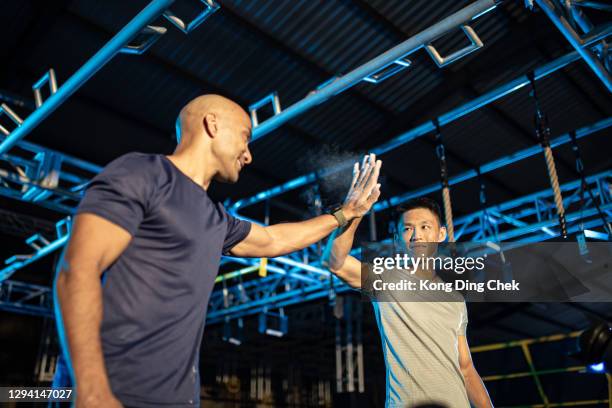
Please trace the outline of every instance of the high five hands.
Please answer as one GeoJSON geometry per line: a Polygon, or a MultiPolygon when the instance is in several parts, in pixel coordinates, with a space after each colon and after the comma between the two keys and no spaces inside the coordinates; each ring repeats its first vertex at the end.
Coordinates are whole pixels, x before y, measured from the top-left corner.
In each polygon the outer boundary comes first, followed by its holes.
{"type": "Polygon", "coordinates": [[[378,199],[380,195],[380,186],[378,179],[382,162],[376,159],[375,154],[370,154],[365,156],[360,167],[358,162],[354,164],[351,186],[343,204],[342,211],[347,220],[362,217],[367,213],[378,199]]]}

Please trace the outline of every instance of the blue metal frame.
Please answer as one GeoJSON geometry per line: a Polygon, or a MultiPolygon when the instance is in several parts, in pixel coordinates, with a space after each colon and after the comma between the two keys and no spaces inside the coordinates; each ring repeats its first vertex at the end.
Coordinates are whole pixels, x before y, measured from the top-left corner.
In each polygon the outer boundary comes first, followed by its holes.
{"type": "Polygon", "coordinates": [[[53,296],[51,288],[27,283],[9,280],[0,282],[0,310],[17,313],[48,317],[54,317],[52,296],[53,296]]]}
{"type": "Polygon", "coordinates": [[[390,49],[374,59],[358,67],[347,74],[340,77],[315,92],[310,93],[307,97],[290,106],[280,113],[259,124],[252,132],[253,141],[265,136],[285,123],[362,81],[366,78],[395,62],[403,59],[412,53],[419,50],[451,30],[462,25],[496,7],[497,1],[493,0],[478,0],[425,30],[390,49]]]}
{"type": "MultiPolygon", "coordinates": [[[[298,256],[305,254],[299,252],[289,256],[269,259],[268,269],[273,273],[264,278],[242,282],[238,277],[228,278],[225,282],[217,284],[217,289],[213,291],[208,307],[207,324],[220,323],[299,303],[327,297],[332,299],[338,294],[352,289],[322,267],[319,258],[314,262],[297,261],[298,256]]],[[[485,242],[491,240],[496,242],[512,240],[519,245],[536,242],[559,236],[552,190],[548,189],[497,205],[457,218],[455,222],[458,237],[464,241],[485,242]],[[495,226],[491,229],[484,229],[482,219],[488,217],[487,222],[495,226]]],[[[41,306],[32,307],[25,305],[23,299],[30,300],[42,294],[47,295],[49,288],[12,281],[0,282],[0,309],[24,313],[49,315],[51,310],[41,306]],[[13,301],[7,297],[7,285],[19,289],[20,297],[13,301]]],[[[570,234],[578,233],[582,228],[593,230],[604,225],[596,210],[593,201],[589,198],[582,209],[566,214],[570,234]],[[582,227],[578,221],[582,216],[582,227]]],[[[612,183],[612,170],[587,177],[587,183],[600,207],[608,216],[612,218],[612,197],[610,187],[612,183]]],[[[577,180],[560,186],[566,207],[579,202],[581,181],[577,180]]],[[[226,257],[225,261],[236,262],[245,265],[255,265],[259,260],[226,257]]],[[[44,305],[51,305],[50,300],[45,300],[44,305]]],[[[360,252],[354,249],[353,254],[360,252]]]]}
{"type": "MultiPolygon", "coordinates": [[[[488,92],[442,115],[438,118],[440,126],[446,125],[466,115],[530,84],[529,79],[525,74],[488,92]]],[[[237,210],[257,203],[311,183],[315,182],[319,176],[325,176],[350,167],[353,163],[347,163],[318,172],[312,172],[294,179],[250,197],[236,201],[231,208],[237,210]]],[[[395,137],[389,141],[373,149],[372,152],[381,155],[425,135],[435,130],[435,125],[432,121],[428,121],[395,137]]],[[[539,67],[534,70],[534,78],[538,80],[547,76],[580,59],[578,52],[572,52],[539,67]]]]}
{"type": "Polygon", "coordinates": [[[178,17],[170,10],[164,11],[164,17],[174,25],[181,31],[185,34],[188,34],[194,30],[205,20],[211,15],[219,9],[219,5],[213,0],[200,0],[201,3],[204,4],[204,10],[197,15],[192,21],[186,24],[183,20],[178,17]]]}
{"type": "Polygon", "coordinates": [[[153,0],[101,49],[78,70],[52,95],[37,109],[28,116],[0,145],[0,155],[5,153],[14,146],[37,126],[49,115],[54,111],[100,69],[107,63],[134,37],[152,20],[162,14],[175,0],[153,0]]]}
{"type": "MultiPolygon", "coordinates": [[[[541,146],[535,145],[482,165],[480,168],[481,175],[487,173],[541,153],[541,146]]],[[[400,204],[414,198],[426,195],[441,189],[440,183],[435,183],[428,186],[390,198],[382,202],[375,203],[374,211],[380,211],[400,204]]],[[[597,121],[599,122],[580,128],[576,130],[576,138],[579,139],[587,137],[612,126],[612,117],[597,121]]],[[[469,170],[465,172],[449,178],[449,185],[451,186],[473,178],[476,178],[478,174],[476,170],[469,170]]],[[[555,148],[565,144],[569,143],[571,139],[568,132],[550,141],[551,148],[555,148]]]]}
{"type": "Polygon", "coordinates": [[[483,47],[483,43],[473,29],[467,25],[462,25],[461,29],[466,36],[470,41],[471,44],[461,49],[456,51],[445,57],[442,57],[437,50],[431,43],[426,46],[427,51],[438,67],[442,68],[473,52],[478,50],[483,47]]]}
{"type": "Polygon", "coordinates": [[[567,20],[559,13],[552,2],[548,0],[534,0],[578,53],[591,69],[607,88],[608,92],[612,93],[612,76],[605,66],[589,48],[585,47],[585,43],[575,31],[567,20]]]}
{"type": "Polygon", "coordinates": [[[52,241],[47,240],[47,238],[37,233],[27,239],[26,243],[36,251],[32,254],[20,255],[14,255],[8,258],[5,262],[7,266],[0,271],[0,282],[6,280],[14,273],[20,269],[63,247],[68,241],[71,228],[71,221],[69,217],[59,221],[56,225],[56,238],[52,241]]]}
{"type": "MultiPolygon", "coordinates": [[[[0,159],[27,170],[17,174],[0,170],[0,194],[28,201],[69,213],[74,210],[88,179],[66,171],[65,166],[73,166],[94,174],[100,171],[99,167],[20,140],[54,110],[124,46],[150,21],[171,4],[173,0],[154,0],[121,31],[22,123],[16,122],[18,126],[0,146],[0,159]],[[50,188],[41,181],[41,165],[49,155],[57,155],[63,168],[59,175],[59,182],[50,188]],[[22,152],[4,153],[18,143],[29,154],[34,153],[34,158],[24,157],[22,152]]],[[[318,253],[312,248],[299,253],[270,259],[267,269],[272,273],[264,278],[242,282],[242,273],[230,275],[220,281],[220,287],[212,293],[207,319],[209,323],[229,322],[233,319],[323,297],[332,298],[350,288],[322,267],[318,253]],[[307,261],[311,252],[314,262],[307,261]]],[[[515,240],[521,243],[536,242],[558,235],[551,190],[546,190],[456,219],[457,236],[469,240],[515,240]]],[[[495,7],[494,0],[479,0],[342,77],[334,79],[304,99],[255,128],[253,138],[261,137],[291,119],[409,55],[455,27],[460,26],[495,7]]],[[[0,271],[0,309],[26,313],[51,315],[50,288],[7,280],[15,271],[60,248],[67,242],[69,234],[69,219],[58,222],[57,237],[51,242],[37,233],[25,242],[35,250],[33,254],[13,256],[7,260],[8,266],[0,271]]],[[[528,84],[529,78],[522,76],[438,117],[440,125],[445,125],[528,84]]],[[[232,206],[231,212],[314,181],[318,174],[311,173],[245,200],[238,201],[232,206]]],[[[596,228],[602,225],[590,197],[580,211],[566,215],[572,233],[581,228],[596,228]],[[582,226],[572,223],[582,216],[582,226]]],[[[606,172],[587,178],[602,209],[610,216],[612,209],[609,186],[612,179],[612,172],[606,172]]],[[[428,121],[376,148],[374,152],[380,155],[433,131],[436,127],[432,121],[428,121]]],[[[481,166],[480,172],[485,173],[539,153],[540,147],[531,147],[481,166]]],[[[557,59],[535,70],[535,78],[539,79],[580,58],[580,50],[557,59]]],[[[374,211],[379,211],[415,196],[429,193],[440,188],[438,183],[376,204],[374,211]]],[[[612,126],[612,117],[575,131],[578,139],[612,126]]],[[[560,186],[566,194],[565,205],[578,202],[580,181],[560,186]]],[[[476,177],[476,171],[468,171],[448,180],[452,184],[476,177]]],[[[259,265],[257,259],[238,259],[226,257],[222,262],[233,262],[249,266],[259,265]]],[[[550,145],[554,147],[570,142],[569,135],[563,135],[553,140],[550,145]]],[[[342,167],[322,170],[318,176],[329,174],[342,167]]],[[[472,51],[472,47],[454,54],[460,57],[472,51]]]]}

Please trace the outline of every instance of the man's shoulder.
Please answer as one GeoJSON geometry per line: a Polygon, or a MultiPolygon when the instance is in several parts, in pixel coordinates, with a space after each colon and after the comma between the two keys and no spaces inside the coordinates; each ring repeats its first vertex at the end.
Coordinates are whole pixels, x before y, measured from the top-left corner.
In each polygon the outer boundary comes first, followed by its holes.
{"type": "Polygon", "coordinates": [[[105,167],[105,169],[113,168],[118,167],[131,168],[138,169],[136,168],[148,167],[162,164],[162,159],[161,155],[157,154],[153,154],[137,152],[130,152],[120,156],[108,163],[105,167]]]}
{"type": "Polygon", "coordinates": [[[103,170],[100,174],[109,176],[112,175],[116,175],[129,178],[140,178],[149,176],[155,174],[156,169],[161,169],[163,162],[163,157],[158,154],[152,154],[136,152],[131,152],[118,157],[105,166],[103,170]]]}

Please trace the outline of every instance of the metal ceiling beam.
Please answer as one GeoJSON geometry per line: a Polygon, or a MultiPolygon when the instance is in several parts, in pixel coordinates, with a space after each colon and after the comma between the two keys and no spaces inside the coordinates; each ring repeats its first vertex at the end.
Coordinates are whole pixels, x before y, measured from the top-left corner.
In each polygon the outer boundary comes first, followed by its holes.
{"type": "MultiPolygon", "coordinates": [[[[498,122],[501,126],[506,128],[529,144],[537,142],[537,138],[534,133],[531,133],[524,128],[501,109],[492,104],[483,107],[483,111],[490,117],[498,122]]],[[[567,171],[575,177],[579,176],[578,175],[574,166],[570,165],[562,156],[555,157],[555,161],[567,171]]],[[[477,97],[476,91],[471,86],[467,89],[471,97],[477,97]]]]}
{"type": "MultiPolygon", "coordinates": [[[[511,154],[480,166],[480,170],[481,174],[487,173],[524,159],[541,153],[541,146],[537,145],[511,154]]],[[[432,193],[441,189],[440,183],[435,183],[417,190],[406,193],[375,204],[374,211],[380,211],[392,206],[398,205],[411,199],[432,193]]],[[[599,121],[592,125],[581,128],[576,130],[576,137],[579,139],[595,133],[607,128],[612,127],[612,117],[599,121]]],[[[479,174],[474,170],[470,170],[455,176],[450,177],[448,181],[450,186],[457,184],[470,179],[476,178],[479,174]]],[[[551,140],[550,147],[554,148],[569,143],[571,139],[568,133],[551,140]]]]}
{"type": "MultiPolygon", "coordinates": [[[[367,13],[373,17],[382,24],[398,38],[403,38],[407,33],[393,23],[380,13],[373,6],[366,4],[363,0],[359,0],[355,2],[367,13]]],[[[497,115],[493,118],[508,124],[509,127],[515,131],[519,130],[519,135],[527,137],[531,143],[535,139],[529,134],[525,134],[524,130],[510,118],[504,114],[500,114],[499,110],[491,104],[483,108],[488,112],[492,112],[497,115]]],[[[515,190],[502,181],[495,177],[489,176],[485,176],[491,183],[515,196],[519,195],[519,192],[515,190]]],[[[470,162],[462,157],[447,146],[445,150],[449,156],[458,161],[467,168],[475,168],[476,164],[470,162]]],[[[469,78],[465,79],[465,91],[469,92],[472,99],[479,96],[471,84],[469,78]]],[[[443,77],[444,81],[450,80],[448,71],[440,70],[438,74],[443,77]]],[[[431,139],[426,139],[431,145],[435,145],[431,139]]],[[[567,163],[561,162],[565,165],[567,163]]]]}
{"type": "MultiPolygon", "coordinates": [[[[155,54],[154,50],[151,51],[139,57],[149,61],[152,63],[161,67],[170,73],[198,85],[198,86],[207,90],[207,92],[221,94],[226,96],[242,106],[248,106],[249,103],[231,92],[192,73],[164,58],[155,54]]],[[[85,17],[66,9],[65,14],[69,17],[96,31],[105,35],[113,35],[110,31],[85,17]]],[[[293,135],[299,137],[308,144],[316,145],[323,142],[321,139],[290,124],[289,123],[286,127],[293,135]]]]}
{"type": "Polygon", "coordinates": [[[435,24],[427,29],[395,46],[382,54],[329,83],[303,99],[285,109],[285,110],[263,122],[253,130],[253,140],[260,138],[276,129],[285,123],[353,86],[361,82],[367,77],[376,73],[393,63],[424,47],[450,30],[459,26],[473,19],[494,8],[497,3],[492,0],[479,0],[435,24]]]}
{"type": "MultiPolygon", "coordinates": [[[[269,269],[275,273],[263,278],[241,282],[236,278],[227,278],[226,290],[216,289],[210,297],[208,323],[222,322],[227,318],[231,319],[259,313],[265,309],[276,308],[327,297],[352,290],[350,288],[321,268],[317,262],[310,263],[298,262],[288,256],[270,259],[269,269]]],[[[541,236],[540,231],[545,228],[551,228],[557,222],[551,201],[552,193],[549,188],[537,193],[488,208],[488,213],[502,229],[499,239],[518,239],[512,244],[521,245],[550,238],[550,235],[541,236]]],[[[43,247],[37,246],[35,254],[23,256],[21,260],[15,257],[4,270],[0,271],[0,275],[5,278],[20,268],[60,247],[66,240],[66,229],[61,229],[56,240],[43,247]]],[[[608,171],[600,174],[588,177],[587,182],[596,193],[596,198],[604,211],[612,211],[612,196],[607,188],[612,176],[612,172],[608,171]]],[[[602,223],[594,209],[594,203],[587,202],[588,207],[568,215],[568,222],[584,216],[584,228],[600,227],[602,223]]],[[[575,190],[580,189],[581,181],[577,180],[560,186],[566,194],[566,202],[579,200],[579,195],[575,190]]],[[[458,219],[456,224],[458,228],[470,224],[473,219],[479,217],[483,210],[458,219]]],[[[489,239],[488,236],[474,235],[477,231],[468,231],[465,236],[472,240],[476,236],[480,236],[481,241],[489,239]]],[[[572,222],[570,233],[578,231],[580,226],[572,222]]],[[[248,259],[238,259],[239,263],[253,263],[248,259]]],[[[0,308],[12,310],[8,304],[0,304],[0,308]]],[[[34,243],[31,238],[27,242],[34,243]]]]}
{"type": "Polygon", "coordinates": [[[610,93],[612,93],[612,77],[610,73],[589,47],[585,46],[584,41],[579,37],[570,24],[563,16],[559,14],[553,3],[548,0],[534,0],[540,8],[548,17],[572,46],[580,55],[582,59],[586,62],[589,67],[601,81],[610,93]]]}
{"type": "MultiPolygon", "coordinates": [[[[529,80],[526,75],[522,75],[502,85],[438,117],[441,126],[446,125],[467,115],[472,112],[485,106],[529,84],[529,80]]],[[[312,172],[289,181],[283,184],[259,193],[251,197],[239,200],[231,207],[235,210],[242,208],[314,182],[318,177],[333,173],[350,167],[351,162],[344,165],[338,166],[318,172],[312,172]]],[[[415,139],[429,134],[435,130],[435,124],[430,120],[410,130],[402,133],[389,141],[370,150],[378,155],[386,153],[415,139]]],[[[574,51],[539,67],[534,70],[536,81],[554,72],[579,59],[579,55],[574,51]]]]}
{"type": "MultiPolygon", "coordinates": [[[[116,116],[129,122],[133,122],[147,130],[152,132],[160,136],[168,134],[166,131],[149,122],[147,122],[127,112],[115,108],[104,102],[92,97],[80,93],[73,96],[73,100],[93,106],[94,108],[102,110],[116,116]]],[[[34,102],[24,97],[6,91],[0,90],[0,98],[17,104],[30,110],[36,110],[34,102]]],[[[271,176],[253,167],[249,167],[249,172],[258,179],[267,181],[271,180],[280,184],[281,180],[275,176],[271,176]]],[[[306,212],[289,204],[277,199],[276,201],[280,201],[278,207],[297,215],[301,216],[305,216],[306,212]]]]}
{"type": "MultiPolygon", "coordinates": [[[[306,64],[308,68],[316,72],[320,77],[320,81],[324,81],[329,79],[334,76],[334,73],[330,72],[315,61],[308,57],[301,54],[292,48],[264,31],[249,20],[241,15],[232,7],[231,3],[227,3],[223,2],[222,13],[237,24],[246,28],[263,42],[268,43],[271,47],[276,49],[296,60],[306,64]]],[[[355,90],[350,90],[349,94],[355,97],[386,116],[391,113],[380,105],[363,94],[355,90]]]]}
{"type": "Polygon", "coordinates": [[[152,0],[149,4],[91,58],[82,66],[37,109],[32,113],[0,143],[0,155],[6,152],[29,133],[54,111],[100,69],[107,63],[152,20],[161,15],[175,0],[152,0]]]}
{"type": "MultiPolygon", "coordinates": [[[[162,66],[179,76],[198,83],[199,85],[212,90],[213,92],[226,95],[231,99],[243,106],[247,106],[248,103],[232,93],[198,77],[190,73],[158,56],[154,52],[150,52],[141,56],[141,58],[149,59],[154,63],[162,66]]],[[[293,134],[301,138],[309,143],[319,144],[322,142],[319,138],[296,127],[291,125],[287,125],[288,130],[293,134]]],[[[107,30],[82,16],[66,10],[66,14],[86,24],[91,28],[108,35],[111,34],[107,30]]],[[[279,181],[277,177],[262,172],[261,175],[268,179],[279,181]]],[[[402,181],[398,179],[393,180],[403,187],[412,187],[407,185],[402,181]]]]}

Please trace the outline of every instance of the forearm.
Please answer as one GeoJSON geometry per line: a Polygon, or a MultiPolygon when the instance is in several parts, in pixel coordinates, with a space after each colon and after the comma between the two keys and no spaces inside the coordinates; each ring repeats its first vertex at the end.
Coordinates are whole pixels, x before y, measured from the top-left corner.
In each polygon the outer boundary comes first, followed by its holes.
{"type": "Polygon", "coordinates": [[[87,395],[94,399],[98,396],[111,391],[104,364],[100,335],[100,328],[102,317],[102,286],[97,274],[81,271],[77,274],[64,271],[58,275],[57,284],[57,296],[61,307],[61,311],[76,383],[77,391],[81,395],[87,395]]]}
{"type": "Polygon", "coordinates": [[[362,218],[360,217],[352,220],[344,231],[338,236],[334,240],[329,262],[329,267],[332,271],[340,269],[344,263],[353,245],[355,233],[360,223],[362,218]]]}
{"type": "Polygon", "coordinates": [[[471,369],[464,373],[464,376],[467,394],[470,401],[475,408],[492,408],[493,406],[488,393],[481,378],[477,372],[475,368],[471,368],[471,369]]]}
{"type": "Polygon", "coordinates": [[[302,249],[319,241],[329,235],[332,231],[338,227],[338,223],[334,216],[326,214],[301,222],[277,224],[265,228],[270,236],[274,244],[266,256],[273,257],[290,253],[302,249]]]}

